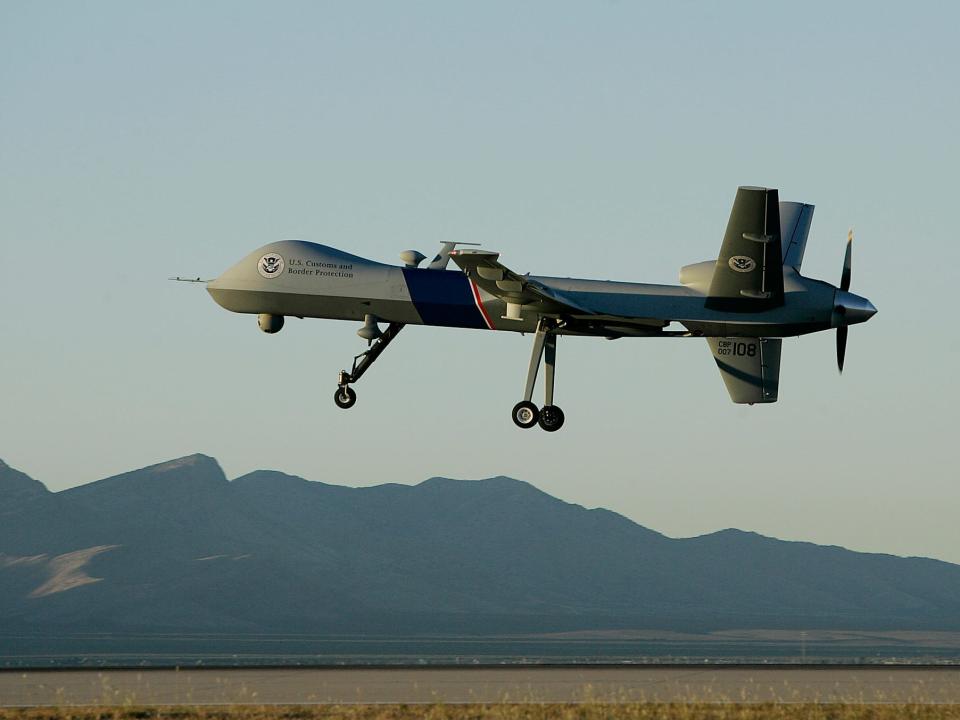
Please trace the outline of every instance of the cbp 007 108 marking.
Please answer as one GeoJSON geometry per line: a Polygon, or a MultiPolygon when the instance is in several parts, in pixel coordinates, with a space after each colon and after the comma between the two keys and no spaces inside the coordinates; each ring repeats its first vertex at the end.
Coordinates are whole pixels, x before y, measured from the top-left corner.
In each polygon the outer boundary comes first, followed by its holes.
{"type": "Polygon", "coordinates": [[[754,343],[726,341],[721,341],[719,344],[717,354],[721,356],[741,356],[752,357],[756,356],[758,346],[754,343]]]}

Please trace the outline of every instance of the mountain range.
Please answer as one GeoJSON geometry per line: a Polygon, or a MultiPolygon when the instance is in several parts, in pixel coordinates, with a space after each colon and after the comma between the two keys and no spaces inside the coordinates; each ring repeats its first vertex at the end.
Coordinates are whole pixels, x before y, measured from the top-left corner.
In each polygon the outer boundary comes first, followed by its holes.
{"type": "Polygon", "coordinates": [[[392,484],[355,488],[310,481],[274,471],[257,471],[229,481],[213,458],[197,454],[58,492],[0,462],[0,632],[366,634],[385,636],[418,633],[490,635],[654,628],[696,633],[730,628],[960,630],[960,566],[935,560],[860,553],[730,529],[686,540],[667,537],[613,512],[563,502],[522,481],[501,477],[470,482],[434,477],[414,486],[392,484]]]}

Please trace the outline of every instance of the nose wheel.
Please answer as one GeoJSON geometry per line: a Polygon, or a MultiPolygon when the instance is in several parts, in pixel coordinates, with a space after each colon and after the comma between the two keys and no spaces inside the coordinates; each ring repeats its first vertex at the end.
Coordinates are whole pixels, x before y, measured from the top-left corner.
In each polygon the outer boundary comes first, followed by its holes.
{"type": "Polygon", "coordinates": [[[338,407],[345,409],[351,408],[356,402],[357,396],[355,391],[347,385],[343,387],[338,387],[334,395],[334,401],[338,407]]]}
{"type": "Polygon", "coordinates": [[[564,425],[564,413],[559,407],[553,404],[556,358],[557,322],[551,319],[541,318],[538,324],[525,387],[524,400],[515,405],[512,412],[512,420],[518,427],[527,429],[539,424],[542,429],[548,432],[555,432],[564,425]],[[545,379],[545,402],[543,408],[538,409],[532,401],[532,396],[542,358],[546,366],[545,379]]]}

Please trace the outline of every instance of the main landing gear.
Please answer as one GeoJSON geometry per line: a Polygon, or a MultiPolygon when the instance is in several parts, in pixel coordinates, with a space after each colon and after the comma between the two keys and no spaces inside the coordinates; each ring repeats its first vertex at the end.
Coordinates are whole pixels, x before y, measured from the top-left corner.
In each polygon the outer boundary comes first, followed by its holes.
{"type": "Polygon", "coordinates": [[[558,325],[554,319],[541,318],[538,323],[529,367],[523,401],[514,406],[512,413],[513,423],[522,428],[530,428],[538,424],[544,431],[553,432],[560,429],[564,423],[564,412],[553,403],[556,359],[556,345],[558,325]],[[545,377],[545,398],[543,407],[539,408],[531,401],[541,359],[544,355],[546,368],[545,377]]]}
{"type": "Polygon", "coordinates": [[[334,395],[334,401],[339,408],[350,409],[356,402],[357,396],[355,391],[349,385],[357,382],[396,336],[405,327],[404,323],[392,322],[383,333],[378,336],[367,350],[354,357],[352,368],[349,372],[345,370],[340,371],[338,379],[338,387],[334,395]]]}

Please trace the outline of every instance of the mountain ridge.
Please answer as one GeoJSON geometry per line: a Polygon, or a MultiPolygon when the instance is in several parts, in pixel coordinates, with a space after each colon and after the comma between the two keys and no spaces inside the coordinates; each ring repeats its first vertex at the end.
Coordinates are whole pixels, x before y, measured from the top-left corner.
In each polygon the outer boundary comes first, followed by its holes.
{"type": "Polygon", "coordinates": [[[18,502],[51,493],[42,482],[32,478],[26,474],[7,465],[4,461],[0,458],[0,500],[5,504],[18,502]]]}
{"type": "Polygon", "coordinates": [[[44,483],[10,466],[0,458],[0,499],[6,489],[4,482],[9,476],[30,490],[24,496],[29,497],[87,492],[113,484],[125,483],[142,474],[158,477],[166,473],[187,467],[202,467],[217,476],[217,484],[244,485],[258,485],[263,482],[287,482],[309,488],[316,487],[346,491],[376,491],[382,489],[409,489],[448,484],[475,485],[479,487],[505,484],[510,487],[527,488],[538,496],[591,512],[608,514],[656,535],[675,541],[695,541],[712,538],[719,539],[749,537],[781,543],[805,545],[825,549],[833,548],[862,555],[922,560],[927,560],[948,565],[957,565],[948,561],[926,556],[904,555],[875,551],[852,551],[840,545],[823,545],[807,540],[785,539],[739,528],[730,527],[692,536],[666,536],[608,508],[591,508],[559,499],[541,490],[529,482],[503,475],[471,480],[434,476],[410,485],[390,482],[373,485],[357,486],[343,485],[310,479],[277,470],[259,469],[228,479],[216,459],[203,453],[195,453],[164,461],[57,491],[50,491],[44,483]]]}
{"type": "Polygon", "coordinates": [[[0,628],[65,626],[92,631],[374,632],[504,633],[653,627],[685,630],[762,627],[898,628],[960,629],[960,566],[927,558],[908,558],[779,539],[731,528],[691,538],[670,538],[614,512],[564,502],[523,481],[502,476],[468,481],[434,477],[414,485],[385,484],[356,488],[319,482],[264,469],[228,480],[214,458],[197,453],[55,493],[34,488],[30,502],[9,505],[0,526],[0,628]],[[54,560],[71,571],[39,598],[30,594],[52,577],[54,560]]]}

